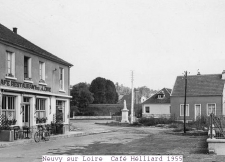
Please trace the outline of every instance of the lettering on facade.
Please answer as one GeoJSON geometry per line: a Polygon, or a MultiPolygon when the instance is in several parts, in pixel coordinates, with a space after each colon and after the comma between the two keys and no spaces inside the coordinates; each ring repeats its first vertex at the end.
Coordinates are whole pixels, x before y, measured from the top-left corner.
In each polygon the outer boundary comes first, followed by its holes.
{"type": "Polygon", "coordinates": [[[51,92],[51,88],[50,87],[42,86],[33,85],[32,83],[26,83],[16,82],[11,80],[7,80],[1,79],[1,85],[13,87],[28,89],[43,91],[46,91],[51,92]]]}

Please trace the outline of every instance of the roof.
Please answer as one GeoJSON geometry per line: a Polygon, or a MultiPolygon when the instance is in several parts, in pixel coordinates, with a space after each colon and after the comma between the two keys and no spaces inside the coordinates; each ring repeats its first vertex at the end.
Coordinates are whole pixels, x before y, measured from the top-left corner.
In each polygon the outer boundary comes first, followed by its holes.
{"type": "MultiPolygon", "coordinates": [[[[210,74],[206,75],[192,75],[187,77],[187,96],[205,96],[222,95],[225,81],[225,80],[220,79],[222,78],[222,74],[210,74]]],[[[172,94],[171,96],[184,96],[185,87],[185,83],[184,76],[178,76],[176,79],[172,94]]]]}
{"type": "Polygon", "coordinates": [[[163,104],[170,103],[170,98],[171,92],[172,90],[168,88],[164,88],[162,89],[156,93],[144,102],[141,104],[163,104]],[[165,95],[164,98],[160,99],[158,99],[158,95],[160,94],[164,94],[165,95]]]}
{"type": "Polygon", "coordinates": [[[2,41],[13,45],[16,46],[20,47],[40,55],[40,56],[44,57],[48,59],[50,59],[62,64],[69,66],[73,66],[73,65],[54,55],[39,47],[29,41],[17,34],[12,31],[1,24],[0,25],[0,41],[2,41]]]}

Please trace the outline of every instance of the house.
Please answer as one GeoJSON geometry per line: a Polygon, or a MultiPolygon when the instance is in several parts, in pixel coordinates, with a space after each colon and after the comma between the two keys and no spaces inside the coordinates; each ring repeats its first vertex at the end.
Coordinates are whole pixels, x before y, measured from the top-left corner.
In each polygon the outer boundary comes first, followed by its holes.
{"type": "Polygon", "coordinates": [[[70,94],[70,69],[73,65],[56,56],[37,46],[24,38],[17,33],[17,28],[13,28],[13,31],[0,24],[0,115],[10,120],[14,119],[17,120],[16,125],[21,127],[23,126],[34,127],[41,121],[48,125],[52,122],[61,121],[64,125],[64,131],[68,131],[69,122],[70,94]]]}
{"type": "MultiPolygon", "coordinates": [[[[136,91],[134,91],[133,96],[134,94],[133,98],[134,96],[133,101],[134,99],[134,104],[139,104],[143,103],[146,99],[146,97],[145,96],[140,94],[140,92],[136,91]]],[[[119,99],[118,103],[123,104],[124,100],[126,100],[126,103],[129,104],[131,103],[131,96],[132,98],[131,94],[132,96],[131,92],[130,94],[124,95],[120,98],[119,99]]]]}
{"type": "MultiPolygon", "coordinates": [[[[186,104],[186,121],[195,121],[198,117],[203,116],[209,116],[211,112],[212,113],[216,115],[221,115],[225,112],[223,107],[224,103],[224,99],[223,97],[225,92],[224,91],[225,76],[225,72],[224,70],[222,74],[196,75],[191,75],[187,76],[187,81],[186,104]]],[[[184,107],[185,85],[185,81],[184,76],[178,76],[176,79],[174,87],[171,96],[171,115],[175,116],[176,120],[180,120],[183,121],[184,119],[184,107]]]]}
{"type": "Polygon", "coordinates": [[[156,117],[154,118],[162,117],[166,117],[166,118],[170,117],[170,101],[171,89],[167,88],[163,88],[148,99],[142,103],[142,117],[156,117]]]}
{"type": "Polygon", "coordinates": [[[143,95],[140,99],[140,101],[142,104],[145,100],[146,101],[147,98],[144,96],[143,95]]]}

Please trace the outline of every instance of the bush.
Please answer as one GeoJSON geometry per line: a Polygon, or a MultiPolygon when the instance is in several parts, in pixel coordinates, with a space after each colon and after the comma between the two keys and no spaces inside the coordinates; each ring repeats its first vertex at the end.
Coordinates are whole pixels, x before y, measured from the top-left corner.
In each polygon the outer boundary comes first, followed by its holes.
{"type": "Polygon", "coordinates": [[[159,124],[169,124],[173,122],[173,120],[172,119],[162,118],[140,118],[138,122],[146,126],[153,126],[159,124]]]}
{"type": "Polygon", "coordinates": [[[196,128],[198,130],[202,130],[205,128],[203,127],[208,127],[209,123],[209,118],[204,116],[202,116],[197,119],[197,120],[187,124],[189,125],[187,126],[194,128],[196,128]]]}
{"type": "Polygon", "coordinates": [[[167,127],[170,128],[178,128],[179,127],[178,124],[174,123],[171,124],[167,127]]]}
{"type": "Polygon", "coordinates": [[[130,125],[134,126],[140,126],[142,125],[138,122],[132,122],[134,123],[130,125]]]}

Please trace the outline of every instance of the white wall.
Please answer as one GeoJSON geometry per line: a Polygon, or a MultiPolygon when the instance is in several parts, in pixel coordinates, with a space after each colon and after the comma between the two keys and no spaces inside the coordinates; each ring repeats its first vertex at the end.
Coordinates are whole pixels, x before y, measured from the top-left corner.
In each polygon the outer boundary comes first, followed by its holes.
{"type": "Polygon", "coordinates": [[[170,114],[170,104],[145,104],[144,106],[143,104],[142,110],[142,114],[170,114]],[[145,107],[149,107],[150,109],[150,113],[146,113],[145,108],[145,107]]]}

